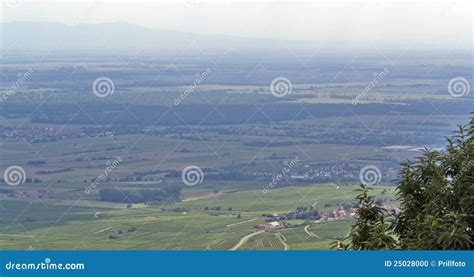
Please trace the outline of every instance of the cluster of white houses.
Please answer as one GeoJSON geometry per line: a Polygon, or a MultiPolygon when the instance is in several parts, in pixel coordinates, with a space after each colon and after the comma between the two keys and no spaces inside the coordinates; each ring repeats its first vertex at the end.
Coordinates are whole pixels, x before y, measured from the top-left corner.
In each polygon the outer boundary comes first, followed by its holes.
{"type": "MultiPolygon", "coordinates": [[[[313,220],[314,223],[322,223],[326,222],[353,219],[357,217],[356,208],[353,207],[349,209],[345,209],[341,207],[337,208],[332,211],[326,212],[320,212],[321,217],[317,220],[313,220]]],[[[267,231],[270,230],[283,228],[288,227],[285,221],[272,221],[253,226],[258,229],[267,231]]],[[[400,211],[398,207],[386,207],[387,210],[392,213],[397,213],[400,211]]],[[[273,217],[278,217],[278,215],[274,213],[273,217]]]]}

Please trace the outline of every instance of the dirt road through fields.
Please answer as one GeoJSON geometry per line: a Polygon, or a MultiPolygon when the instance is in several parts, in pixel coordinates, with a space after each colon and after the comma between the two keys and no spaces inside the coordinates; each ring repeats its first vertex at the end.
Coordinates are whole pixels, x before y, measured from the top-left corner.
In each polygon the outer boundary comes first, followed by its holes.
{"type": "Polygon", "coordinates": [[[259,217],[248,220],[244,221],[231,224],[226,225],[226,227],[230,227],[235,226],[246,223],[254,221],[258,219],[258,218],[259,217]]]}
{"type": "Polygon", "coordinates": [[[182,200],[182,202],[187,202],[199,200],[206,199],[214,197],[219,197],[217,196],[223,195],[223,192],[219,192],[217,193],[212,193],[203,195],[193,196],[187,197],[182,200]]]}
{"type": "Polygon", "coordinates": [[[286,242],[286,238],[280,233],[277,233],[275,234],[278,239],[279,239],[282,244],[283,244],[285,252],[287,250],[289,250],[289,246],[286,242]]]}
{"type": "Polygon", "coordinates": [[[98,234],[104,232],[113,228],[115,226],[110,226],[110,227],[100,230],[92,234],[98,234]]]}
{"type": "Polygon", "coordinates": [[[264,232],[264,230],[260,230],[245,236],[241,238],[237,244],[228,250],[237,250],[244,244],[252,237],[259,234],[264,232]]]}
{"type": "Polygon", "coordinates": [[[313,232],[309,231],[308,229],[310,225],[306,225],[304,228],[304,230],[309,236],[317,238],[320,238],[318,235],[313,232]]]}

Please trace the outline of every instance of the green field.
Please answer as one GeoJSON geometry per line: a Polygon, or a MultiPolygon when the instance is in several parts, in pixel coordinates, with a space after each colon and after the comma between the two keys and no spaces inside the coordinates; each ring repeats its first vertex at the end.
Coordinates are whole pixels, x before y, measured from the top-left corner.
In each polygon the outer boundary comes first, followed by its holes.
{"type": "MultiPolygon", "coordinates": [[[[267,194],[258,189],[215,195],[208,198],[185,202],[168,203],[159,206],[135,205],[127,209],[126,205],[99,201],[42,199],[30,202],[24,199],[1,199],[0,249],[167,249],[171,250],[188,249],[229,249],[236,245],[241,238],[257,231],[254,226],[265,221],[262,213],[283,213],[291,211],[299,206],[312,206],[321,211],[328,211],[354,200],[356,186],[345,186],[338,188],[333,185],[314,185],[302,187],[292,187],[270,190],[267,194]],[[212,207],[220,207],[218,211],[212,207]]],[[[284,242],[289,250],[306,249],[328,249],[331,241],[346,234],[349,230],[350,224],[348,220],[323,223],[308,222],[307,234],[304,226],[267,231],[254,236],[237,249],[285,249],[284,242]]],[[[394,188],[379,186],[374,189],[377,198],[385,198],[390,204],[394,196],[394,188]]]]}

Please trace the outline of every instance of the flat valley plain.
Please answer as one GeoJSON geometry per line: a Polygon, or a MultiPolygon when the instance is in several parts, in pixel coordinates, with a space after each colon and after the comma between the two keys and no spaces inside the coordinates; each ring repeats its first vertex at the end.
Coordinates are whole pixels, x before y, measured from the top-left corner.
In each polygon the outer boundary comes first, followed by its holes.
{"type": "Polygon", "coordinates": [[[0,183],[0,249],[160,249],[175,250],[192,249],[211,250],[236,249],[329,249],[331,242],[347,234],[355,218],[349,217],[318,221],[315,217],[285,220],[285,226],[265,231],[255,227],[296,211],[310,209],[323,216],[342,210],[349,214],[355,203],[356,185],[360,183],[360,170],[367,166],[377,167],[381,173],[374,187],[375,199],[389,209],[396,209],[395,184],[401,162],[416,157],[424,147],[437,149],[445,144],[444,139],[457,125],[466,123],[473,106],[472,94],[457,98],[448,93],[449,80],[458,76],[472,76],[470,57],[448,54],[400,56],[386,56],[391,62],[365,54],[356,58],[333,55],[306,58],[304,68],[295,57],[252,56],[240,57],[177,57],[95,55],[76,57],[58,55],[45,58],[39,54],[2,56],[0,119],[0,162],[2,170],[14,165],[25,169],[25,182],[17,186],[0,183]],[[291,81],[292,91],[283,97],[272,96],[269,88],[272,80],[282,76],[291,81]],[[105,97],[96,97],[91,84],[102,76],[113,80],[114,92],[105,97]],[[198,166],[202,171],[202,181],[191,187],[182,182],[182,170],[190,166],[198,166]],[[150,200],[139,200],[145,195],[171,186],[177,194],[150,200]],[[106,189],[124,193],[123,199],[108,200],[104,196],[106,189]]]}

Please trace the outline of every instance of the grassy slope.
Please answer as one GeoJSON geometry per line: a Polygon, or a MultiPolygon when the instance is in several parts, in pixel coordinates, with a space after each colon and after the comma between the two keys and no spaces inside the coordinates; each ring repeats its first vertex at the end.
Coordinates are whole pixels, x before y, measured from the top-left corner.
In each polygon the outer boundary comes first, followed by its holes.
{"type": "MultiPolygon", "coordinates": [[[[313,185],[315,186],[275,189],[265,194],[258,190],[244,191],[226,194],[211,198],[181,203],[170,204],[160,207],[140,206],[136,205],[128,210],[121,205],[90,202],[90,207],[79,201],[71,209],[71,203],[57,200],[49,200],[31,205],[27,201],[17,200],[2,200],[1,205],[6,209],[1,211],[0,240],[0,249],[27,249],[31,247],[35,249],[229,249],[238,242],[240,238],[255,231],[253,225],[264,222],[261,213],[281,213],[291,211],[296,207],[313,205],[321,211],[333,209],[343,203],[350,203],[355,197],[354,186],[337,188],[332,185],[313,185]],[[170,211],[177,207],[187,208],[187,213],[170,211]],[[216,207],[221,206],[221,211],[205,210],[205,207],[216,207]],[[331,203],[332,207],[323,207],[327,203],[331,203]],[[137,230],[128,232],[133,226],[137,230]],[[111,235],[118,238],[110,239],[111,235]],[[230,206],[233,211],[227,211],[230,206]],[[236,217],[240,212],[241,218],[236,217]]],[[[301,227],[279,231],[286,239],[291,250],[302,249],[327,249],[330,241],[348,232],[349,222],[332,222],[321,224],[314,224],[308,229],[319,236],[318,238],[308,236],[301,227]]],[[[268,232],[254,237],[244,244],[241,249],[284,249],[273,232],[268,232]]],[[[379,194],[385,188],[389,190],[382,198],[393,198],[393,188],[387,187],[377,187],[373,193],[379,194]]]]}

